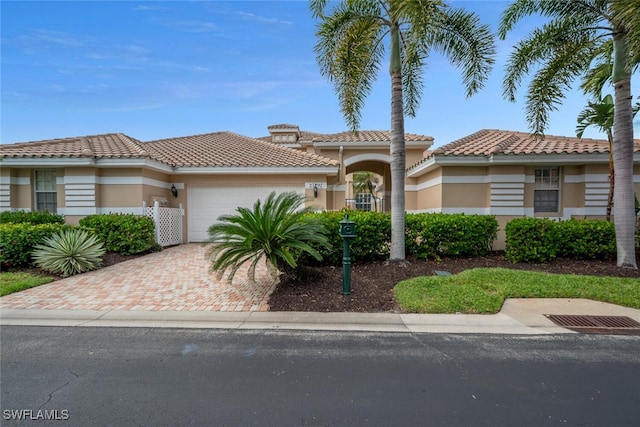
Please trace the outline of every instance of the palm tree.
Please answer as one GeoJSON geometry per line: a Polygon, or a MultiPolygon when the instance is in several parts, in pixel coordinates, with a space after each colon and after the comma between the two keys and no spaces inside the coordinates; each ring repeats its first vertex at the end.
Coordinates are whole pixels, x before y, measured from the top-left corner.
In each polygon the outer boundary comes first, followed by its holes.
{"type": "Polygon", "coordinates": [[[321,74],[333,82],[345,120],[354,133],[358,129],[365,100],[386,57],[385,39],[389,36],[389,71],[391,79],[391,128],[390,146],[391,168],[391,215],[392,229],[390,260],[405,260],[404,228],[405,220],[405,166],[404,115],[415,117],[421,97],[423,67],[431,50],[439,51],[446,55],[454,66],[461,69],[467,97],[482,88],[494,61],[495,49],[494,38],[488,26],[480,24],[477,16],[461,9],[454,9],[437,0],[422,1],[410,0],[343,0],[326,13],[328,0],[310,0],[310,8],[314,17],[319,19],[315,49],[321,74]]]}
{"type": "Polygon", "coordinates": [[[577,121],[576,133],[578,138],[582,138],[582,136],[587,127],[592,126],[596,126],[601,131],[606,133],[609,144],[609,183],[610,183],[606,213],[606,220],[610,222],[613,202],[615,183],[615,178],[613,158],[613,133],[614,103],[613,98],[609,93],[599,102],[589,102],[588,107],[579,114],[577,121]]]}
{"type": "Polygon", "coordinates": [[[550,111],[555,110],[575,79],[589,74],[593,61],[598,61],[607,50],[611,48],[613,63],[611,79],[615,88],[613,150],[616,179],[614,191],[614,205],[618,266],[636,268],[634,233],[635,222],[633,180],[633,134],[632,101],[630,83],[632,73],[640,61],[640,3],[636,0],[585,0],[577,1],[555,0],[515,0],[503,13],[499,27],[499,35],[503,40],[521,18],[533,15],[540,15],[550,18],[549,22],[536,29],[515,46],[508,63],[504,83],[504,96],[513,102],[522,80],[532,69],[536,69],[527,93],[526,110],[531,129],[538,138],[544,137],[550,111]]]}
{"type": "Polygon", "coordinates": [[[371,172],[361,171],[353,174],[353,186],[354,194],[363,193],[370,194],[372,199],[374,202],[374,209],[376,212],[378,208],[377,203],[376,190],[379,180],[377,176],[371,172]]]}
{"type": "Polygon", "coordinates": [[[238,268],[250,261],[248,272],[251,279],[255,279],[255,268],[260,260],[266,259],[275,275],[284,267],[296,268],[299,254],[306,252],[318,260],[322,259],[320,253],[310,244],[329,245],[324,226],[316,220],[306,215],[309,209],[302,209],[306,200],[303,195],[293,192],[278,194],[272,192],[263,203],[258,199],[252,209],[241,207],[236,208],[238,215],[223,215],[218,218],[219,223],[212,225],[208,231],[211,238],[207,241],[212,244],[207,254],[212,263],[212,268],[221,276],[229,269],[228,280],[232,280],[238,268]]]}
{"type": "MultiPolygon", "coordinates": [[[[612,95],[608,94],[598,102],[588,102],[588,106],[579,115],[577,121],[576,133],[578,138],[582,138],[583,134],[587,127],[594,126],[606,134],[609,144],[609,179],[610,183],[606,215],[606,220],[610,222],[614,196],[615,180],[615,171],[613,159],[613,141],[614,101],[612,95]]],[[[634,117],[640,109],[640,102],[632,110],[634,117]]]]}

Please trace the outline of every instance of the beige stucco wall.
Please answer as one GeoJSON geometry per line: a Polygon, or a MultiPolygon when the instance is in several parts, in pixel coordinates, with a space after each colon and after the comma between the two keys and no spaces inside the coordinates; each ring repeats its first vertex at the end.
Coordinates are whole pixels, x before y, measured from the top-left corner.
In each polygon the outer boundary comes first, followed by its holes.
{"type": "Polygon", "coordinates": [[[415,179],[416,184],[415,184],[418,189],[416,192],[415,211],[436,210],[442,208],[442,185],[440,184],[434,185],[427,188],[421,188],[428,184],[427,183],[439,180],[442,176],[442,168],[438,168],[427,173],[415,179]]]}
{"type": "Polygon", "coordinates": [[[32,169],[11,168],[2,168],[1,172],[3,177],[10,182],[9,187],[10,197],[9,197],[11,209],[31,210],[34,202],[34,198],[32,194],[31,179],[33,173],[32,169]],[[24,182],[29,184],[17,184],[20,182],[24,182]]]}

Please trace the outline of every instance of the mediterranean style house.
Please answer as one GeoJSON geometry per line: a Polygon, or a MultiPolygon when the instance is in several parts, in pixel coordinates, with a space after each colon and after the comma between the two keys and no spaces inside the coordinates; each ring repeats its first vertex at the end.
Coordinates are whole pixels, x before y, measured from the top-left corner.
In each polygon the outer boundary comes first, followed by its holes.
{"type": "MultiPolygon", "coordinates": [[[[390,207],[390,136],[388,131],[368,131],[322,134],[303,131],[293,124],[268,126],[269,136],[252,138],[228,132],[221,132],[143,142],[123,134],[109,134],[0,145],[0,210],[47,210],[63,214],[68,223],[75,224],[84,216],[99,213],[142,213],[143,206],[158,205],[183,209],[182,231],[186,242],[206,241],[208,228],[220,215],[233,213],[238,206],[252,206],[255,200],[265,198],[270,192],[295,191],[306,195],[307,206],[322,210],[338,210],[345,207],[388,211],[390,207]],[[354,193],[353,178],[355,172],[370,172],[375,179],[375,189],[370,193],[354,193]]],[[[547,135],[542,142],[533,141],[527,133],[497,130],[483,130],[433,150],[433,137],[406,134],[407,171],[405,181],[407,212],[440,212],[496,215],[502,228],[512,218],[527,216],[559,218],[601,218],[605,215],[608,187],[608,143],[603,140],[580,139],[547,135]]],[[[640,193],[640,140],[636,140],[634,155],[636,192],[640,193]]],[[[495,249],[504,248],[504,236],[500,234],[495,249]]]]}

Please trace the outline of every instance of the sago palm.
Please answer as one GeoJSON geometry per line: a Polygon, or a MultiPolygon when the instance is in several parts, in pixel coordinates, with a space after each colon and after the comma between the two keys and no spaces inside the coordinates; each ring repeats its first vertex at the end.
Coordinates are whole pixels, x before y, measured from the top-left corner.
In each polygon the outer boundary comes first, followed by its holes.
{"type": "Polygon", "coordinates": [[[423,83],[422,76],[429,53],[433,50],[443,53],[462,73],[467,97],[482,89],[494,62],[495,48],[493,36],[488,26],[481,25],[477,16],[462,9],[452,8],[439,0],[343,0],[337,3],[323,0],[310,0],[312,15],[319,20],[315,50],[321,74],[331,81],[338,96],[341,110],[349,127],[354,131],[358,130],[365,101],[384,62],[388,61],[391,84],[391,122],[390,131],[391,183],[391,212],[392,230],[390,256],[391,260],[403,260],[405,256],[404,226],[405,204],[405,145],[404,114],[414,118],[419,106],[423,83]]]}
{"type": "Polygon", "coordinates": [[[635,258],[634,228],[635,222],[633,180],[633,135],[632,100],[630,83],[632,74],[640,62],[640,3],[636,0],[515,0],[503,13],[499,27],[499,36],[504,39],[517,23],[527,16],[541,15],[550,19],[547,23],[534,30],[526,37],[517,43],[508,61],[504,83],[504,93],[506,98],[515,102],[517,90],[524,78],[533,72],[533,79],[529,85],[526,97],[526,110],[531,129],[537,137],[542,137],[548,124],[549,113],[557,108],[570,88],[573,81],[594,72],[592,68],[610,49],[613,63],[611,77],[615,89],[614,116],[614,162],[616,174],[616,183],[614,191],[614,207],[618,265],[637,268],[635,258]]]}
{"type": "Polygon", "coordinates": [[[211,247],[207,253],[212,263],[212,268],[221,276],[229,269],[227,278],[231,281],[240,267],[248,264],[249,277],[254,281],[256,267],[261,260],[266,260],[272,266],[275,273],[284,266],[295,268],[300,254],[305,252],[321,261],[321,255],[310,244],[329,245],[323,224],[305,215],[308,209],[303,209],[305,199],[303,195],[292,192],[277,194],[273,192],[263,201],[257,200],[252,209],[241,207],[236,208],[238,215],[223,215],[218,218],[219,223],[212,225],[209,229],[211,247]]]}

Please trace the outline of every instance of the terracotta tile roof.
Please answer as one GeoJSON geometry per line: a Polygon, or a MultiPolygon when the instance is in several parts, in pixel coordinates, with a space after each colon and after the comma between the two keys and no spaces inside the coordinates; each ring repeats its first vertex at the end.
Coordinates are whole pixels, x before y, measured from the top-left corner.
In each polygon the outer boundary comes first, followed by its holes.
{"type": "MultiPolygon", "coordinates": [[[[356,133],[349,131],[331,134],[325,134],[299,130],[300,136],[297,142],[306,141],[329,143],[362,142],[386,142],[390,141],[390,131],[376,131],[364,130],[356,133]]],[[[406,133],[405,136],[405,141],[420,142],[424,141],[433,142],[433,137],[406,133]]],[[[269,129],[288,128],[299,128],[294,125],[274,125],[267,128],[269,129]]],[[[272,139],[271,135],[257,138],[258,140],[270,142],[272,139]]],[[[286,144],[290,143],[288,140],[281,143],[286,144]]]]}
{"type": "Polygon", "coordinates": [[[273,129],[299,129],[297,125],[289,124],[274,124],[276,125],[271,125],[266,128],[270,130],[273,129]]]}
{"type": "Polygon", "coordinates": [[[283,167],[315,167],[338,166],[338,162],[334,160],[260,140],[229,132],[218,132],[206,134],[166,139],[147,142],[142,144],[154,158],[179,167],[283,167]]]}
{"type": "MultiPolygon", "coordinates": [[[[551,154],[578,154],[609,153],[608,141],[584,138],[545,135],[544,139],[536,142],[529,133],[498,130],[485,129],[438,148],[426,152],[424,157],[442,156],[488,156],[497,154],[512,155],[551,154]]],[[[640,152],[640,140],[635,140],[635,152],[640,152]]]]}
{"type": "MultiPolygon", "coordinates": [[[[313,142],[334,142],[338,143],[347,142],[386,142],[391,140],[390,131],[363,130],[355,133],[350,131],[332,134],[323,134],[313,138],[313,142]]],[[[419,135],[409,133],[405,133],[405,141],[433,141],[433,137],[429,136],[419,135]]]]}
{"type": "Polygon", "coordinates": [[[141,142],[121,133],[108,134],[68,138],[0,145],[0,158],[10,158],[63,157],[120,158],[133,158],[148,157],[149,153],[144,150],[141,142]]]}

